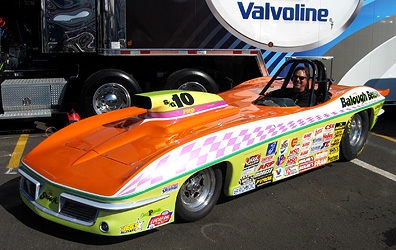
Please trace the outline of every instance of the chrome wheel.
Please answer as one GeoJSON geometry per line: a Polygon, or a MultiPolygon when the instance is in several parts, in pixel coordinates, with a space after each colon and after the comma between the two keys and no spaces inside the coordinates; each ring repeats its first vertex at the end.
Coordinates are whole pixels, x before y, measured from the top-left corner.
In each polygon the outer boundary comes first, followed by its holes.
{"type": "Polygon", "coordinates": [[[360,140],[363,132],[363,127],[362,120],[361,116],[357,115],[356,115],[352,118],[350,126],[350,144],[351,146],[355,146],[360,140]]]}
{"type": "Polygon", "coordinates": [[[187,90],[194,91],[207,92],[206,88],[201,84],[197,82],[187,82],[183,84],[177,89],[182,90],[187,90]]]}
{"type": "Polygon", "coordinates": [[[192,212],[199,211],[206,207],[213,197],[215,192],[216,183],[216,179],[215,172],[210,168],[201,171],[195,174],[188,179],[182,186],[180,192],[180,197],[183,204],[186,209],[192,212]]]}
{"type": "Polygon", "coordinates": [[[131,105],[131,99],[130,95],[128,91],[125,87],[120,84],[116,83],[106,83],[98,88],[93,95],[92,104],[95,112],[98,114],[104,113],[132,106],[131,105]]]}

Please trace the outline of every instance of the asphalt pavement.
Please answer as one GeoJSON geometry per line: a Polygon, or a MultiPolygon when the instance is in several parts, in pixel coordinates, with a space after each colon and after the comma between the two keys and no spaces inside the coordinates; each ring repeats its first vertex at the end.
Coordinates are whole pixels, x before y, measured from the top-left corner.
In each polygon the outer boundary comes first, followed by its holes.
{"type": "Polygon", "coordinates": [[[0,229],[0,245],[2,249],[82,249],[243,249],[396,249],[396,150],[396,108],[386,108],[386,113],[382,116],[369,136],[365,149],[357,159],[350,162],[335,162],[289,179],[236,197],[221,197],[219,202],[208,216],[199,221],[190,223],[174,223],[143,233],[130,236],[114,237],[97,236],[65,227],[46,220],[36,215],[23,204],[19,196],[18,185],[20,177],[11,161],[16,151],[20,151],[22,157],[52,133],[46,129],[50,126],[48,121],[1,123],[0,134],[0,219],[2,227],[0,229]],[[18,143],[24,134],[28,135],[23,150],[18,143]]]}

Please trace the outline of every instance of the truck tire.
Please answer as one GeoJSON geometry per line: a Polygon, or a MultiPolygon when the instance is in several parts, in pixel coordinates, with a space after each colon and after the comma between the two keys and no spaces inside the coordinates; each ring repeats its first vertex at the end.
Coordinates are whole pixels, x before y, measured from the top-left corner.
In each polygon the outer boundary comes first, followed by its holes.
{"type": "Polygon", "coordinates": [[[189,177],[182,185],[177,196],[175,212],[176,218],[180,221],[196,221],[206,216],[213,208],[216,204],[220,195],[222,186],[222,173],[220,168],[216,167],[212,167],[201,170],[189,177]]]}
{"type": "Polygon", "coordinates": [[[345,130],[342,137],[340,147],[340,158],[345,161],[349,161],[357,157],[362,151],[365,145],[368,136],[369,124],[369,117],[367,111],[363,111],[354,115],[354,116],[350,118],[346,125],[345,130]]]}
{"type": "Polygon", "coordinates": [[[196,69],[192,69],[188,68],[184,69],[174,72],[167,78],[164,89],[173,89],[188,90],[204,92],[216,93],[220,92],[218,86],[214,80],[210,75],[203,71],[196,69]]]}
{"type": "Polygon", "coordinates": [[[84,83],[81,93],[80,106],[83,117],[87,117],[120,109],[132,106],[132,98],[133,94],[139,93],[143,92],[140,87],[132,76],[125,72],[114,69],[106,69],[97,72],[88,77],[84,83]]]}

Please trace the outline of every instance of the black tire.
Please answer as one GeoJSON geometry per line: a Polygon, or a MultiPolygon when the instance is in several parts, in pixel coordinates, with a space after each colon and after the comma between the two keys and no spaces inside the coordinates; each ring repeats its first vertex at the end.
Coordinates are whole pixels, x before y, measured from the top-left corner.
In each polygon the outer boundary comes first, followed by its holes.
{"type": "Polygon", "coordinates": [[[362,112],[358,113],[351,117],[346,125],[344,133],[341,140],[340,149],[340,158],[343,160],[348,161],[353,159],[357,157],[362,151],[364,147],[367,140],[369,128],[369,117],[367,111],[362,112]]]}
{"type": "Polygon", "coordinates": [[[85,80],[81,93],[80,102],[80,108],[81,108],[83,117],[87,117],[120,109],[132,106],[132,97],[134,94],[142,92],[140,87],[132,76],[122,71],[114,69],[104,69],[93,74],[85,80]]]}
{"type": "Polygon", "coordinates": [[[190,69],[188,68],[177,71],[173,73],[167,78],[164,89],[175,89],[188,90],[205,92],[214,93],[220,92],[218,86],[214,80],[210,75],[203,71],[195,69],[190,69]]]}
{"type": "Polygon", "coordinates": [[[222,171],[218,168],[207,168],[196,173],[187,179],[185,183],[181,187],[178,194],[176,202],[176,218],[180,221],[196,221],[206,216],[213,208],[216,204],[221,192],[222,184],[222,171]]]}

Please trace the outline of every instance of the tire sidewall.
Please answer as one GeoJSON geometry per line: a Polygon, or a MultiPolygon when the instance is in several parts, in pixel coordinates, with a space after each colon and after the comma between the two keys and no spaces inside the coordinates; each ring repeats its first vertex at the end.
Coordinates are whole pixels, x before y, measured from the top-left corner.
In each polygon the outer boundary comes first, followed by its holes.
{"type": "Polygon", "coordinates": [[[369,127],[369,119],[367,111],[363,111],[354,115],[354,116],[349,119],[346,125],[344,133],[342,137],[341,143],[340,148],[341,146],[340,153],[341,159],[347,161],[351,160],[357,157],[362,151],[364,147],[367,140],[369,127]],[[350,144],[351,128],[351,124],[353,117],[357,115],[361,117],[362,121],[362,133],[360,139],[357,144],[353,146],[350,144]]]}
{"type": "Polygon", "coordinates": [[[203,71],[196,69],[182,69],[171,74],[167,79],[165,84],[164,89],[177,89],[185,83],[190,82],[197,82],[203,86],[209,93],[219,93],[219,89],[216,83],[212,77],[210,75],[203,71]]]}

